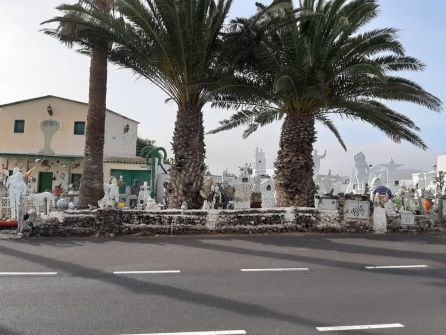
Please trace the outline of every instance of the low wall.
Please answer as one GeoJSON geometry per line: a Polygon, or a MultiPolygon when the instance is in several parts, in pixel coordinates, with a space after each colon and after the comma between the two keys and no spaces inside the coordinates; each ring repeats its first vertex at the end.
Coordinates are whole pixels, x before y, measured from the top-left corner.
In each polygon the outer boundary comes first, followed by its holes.
{"type": "MultiPolygon", "coordinates": [[[[23,232],[25,236],[113,236],[133,234],[154,235],[167,234],[172,235],[177,234],[181,235],[211,233],[241,233],[310,232],[373,233],[373,208],[368,212],[365,218],[353,218],[348,216],[341,205],[342,210],[320,210],[312,208],[281,208],[237,210],[175,210],[149,211],[122,209],[101,209],[90,211],[66,211],[63,216],[63,223],[55,219],[40,222],[36,220],[29,222],[23,232]]],[[[402,225],[399,217],[388,218],[388,231],[413,233],[426,232],[446,232],[446,222],[433,216],[416,216],[414,224],[410,226],[402,225]]]]}

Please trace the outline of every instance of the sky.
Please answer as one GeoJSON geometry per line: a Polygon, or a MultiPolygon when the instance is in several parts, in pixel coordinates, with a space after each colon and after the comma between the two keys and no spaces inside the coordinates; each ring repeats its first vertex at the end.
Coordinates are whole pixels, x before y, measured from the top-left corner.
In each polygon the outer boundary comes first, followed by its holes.
{"type": "MultiPolygon", "coordinates": [[[[61,0],[0,0],[0,104],[51,94],[71,99],[88,102],[89,57],[79,54],[40,32],[42,21],[57,15],[55,7],[65,1],[61,0]]],[[[330,168],[333,174],[347,175],[354,167],[353,155],[361,151],[365,153],[367,162],[373,165],[389,162],[392,156],[396,163],[403,163],[405,168],[429,170],[435,165],[437,155],[446,154],[446,113],[437,114],[415,105],[405,104],[391,104],[393,108],[411,117],[422,130],[421,135],[430,149],[425,152],[407,143],[394,144],[382,133],[366,124],[340,120],[335,121],[348,147],[347,153],[342,149],[335,138],[328,130],[318,126],[318,139],[314,147],[321,152],[327,149],[327,157],[321,161],[321,173],[326,174],[330,168]]],[[[446,1],[432,0],[380,0],[380,16],[368,25],[367,29],[391,26],[400,29],[399,36],[408,54],[420,59],[427,65],[424,72],[410,73],[405,76],[420,84],[427,90],[446,102],[446,92],[445,88],[446,68],[444,61],[446,46],[444,39],[446,32],[446,1]]],[[[157,144],[170,150],[176,111],[176,105],[171,102],[166,103],[166,96],[147,80],[136,77],[130,71],[109,65],[107,108],[140,121],[139,136],[156,140],[157,144]]],[[[272,168],[277,153],[281,126],[279,122],[260,129],[246,140],[241,138],[243,128],[213,135],[207,135],[205,139],[207,154],[206,163],[213,174],[220,174],[225,169],[235,172],[246,163],[254,162],[256,146],[266,152],[268,168],[272,168]]],[[[229,18],[249,16],[255,12],[255,0],[235,0],[229,18]]],[[[212,109],[206,106],[204,116],[205,129],[209,130],[218,126],[218,121],[230,116],[231,112],[212,109]]],[[[67,4],[74,0],[65,0],[67,4]]],[[[264,0],[265,5],[270,1],[264,0]]]]}

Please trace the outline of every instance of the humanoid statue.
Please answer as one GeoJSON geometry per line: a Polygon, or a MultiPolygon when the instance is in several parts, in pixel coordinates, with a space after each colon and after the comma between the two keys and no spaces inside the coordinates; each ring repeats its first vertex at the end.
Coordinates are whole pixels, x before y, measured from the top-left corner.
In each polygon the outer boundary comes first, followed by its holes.
{"type": "Polygon", "coordinates": [[[109,196],[110,200],[112,200],[116,203],[120,202],[119,201],[119,188],[117,179],[114,176],[113,178],[112,176],[111,181],[109,188],[109,196]]]}
{"type": "Polygon", "coordinates": [[[390,161],[388,164],[380,164],[387,169],[387,187],[392,190],[393,193],[395,190],[395,179],[396,181],[395,173],[397,168],[403,166],[403,164],[395,164],[395,163],[392,157],[390,161]]]}
{"type": "Polygon", "coordinates": [[[17,219],[18,209],[19,204],[20,206],[21,195],[26,192],[27,186],[23,179],[23,175],[19,170],[8,179],[7,183],[9,195],[10,204],[11,212],[11,219],[17,219]]]}
{"type": "Polygon", "coordinates": [[[314,171],[313,175],[317,177],[320,173],[320,162],[322,158],[323,160],[326,156],[327,151],[325,150],[323,155],[318,155],[318,151],[316,148],[313,152],[313,160],[314,166],[313,171],[314,171]]]}
{"type": "Polygon", "coordinates": [[[362,152],[360,152],[354,156],[355,164],[355,175],[357,182],[358,187],[358,191],[363,191],[365,188],[365,184],[368,183],[369,175],[370,168],[366,161],[365,156],[362,152]]]}

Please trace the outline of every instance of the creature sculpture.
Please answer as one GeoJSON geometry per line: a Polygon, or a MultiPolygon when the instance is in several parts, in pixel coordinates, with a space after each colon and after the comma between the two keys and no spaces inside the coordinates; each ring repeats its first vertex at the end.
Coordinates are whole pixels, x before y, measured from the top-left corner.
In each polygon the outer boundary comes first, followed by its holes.
{"type": "Polygon", "coordinates": [[[214,208],[213,197],[214,199],[214,183],[212,177],[207,177],[202,186],[202,187],[200,191],[200,195],[204,200],[202,209],[208,210],[214,208]]]}
{"type": "Polygon", "coordinates": [[[167,173],[162,164],[168,164],[167,159],[167,153],[165,149],[161,147],[155,147],[147,146],[141,149],[140,156],[146,158],[147,164],[151,166],[151,180],[150,187],[151,191],[150,196],[155,199],[156,195],[156,184],[157,186],[156,179],[156,167],[159,166],[163,169],[164,173],[167,173]]]}
{"type": "Polygon", "coordinates": [[[32,202],[33,206],[35,207],[36,213],[39,213],[40,207],[45,205],[45,214],[49,216],[49,210],[51,206],[55,208],[56,204],[55,198],[53,194],[49,192],[41,192],[43,193],[32,194],[28,196],[28,200],[32,202]]]}
{"type": "Polygon", "coordinates": [[[365,185],[368,181],[370,168],[366,161],[365,156],[362,152],[360,152],[354,156],[355,164],[355,176],[357,181],[358,189],[359,191],[363,191],[365,189],[365,185]]]}

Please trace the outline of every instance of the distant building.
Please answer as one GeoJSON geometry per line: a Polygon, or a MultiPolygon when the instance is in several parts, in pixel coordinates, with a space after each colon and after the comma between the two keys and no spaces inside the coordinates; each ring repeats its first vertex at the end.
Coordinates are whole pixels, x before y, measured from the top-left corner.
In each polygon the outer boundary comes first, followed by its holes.
{"type": "MultiPolygon", "coordinates": [[[[24,173],[31,170],[28,180],[33,191],[40,192],[47,190],[53,191],[59,187],[66,191],[71,183],[74,190],[78,190],[83,166],[83,161],[88,104],[81,102],[55,96],[49,95],[0,105],[0,165],[12,172],[13,168],[17,166],[24,173]]],[[[104,163],[104,180],[108,181],[110,176],[123,177],[125,184],[130,185],[137,179],[141,184],[145,181],[150,182],[150,170],[145,160],[136,156],[137,129],[139,122],[107,109],[105,126],[104,163]]]]}
{"type": "Polygon", "coordinates": [[[437,166],[436,170],[439,171],[444,171],[442,172],[446,173],[446,155],[441,155],[437,157],[437,166]]]}

